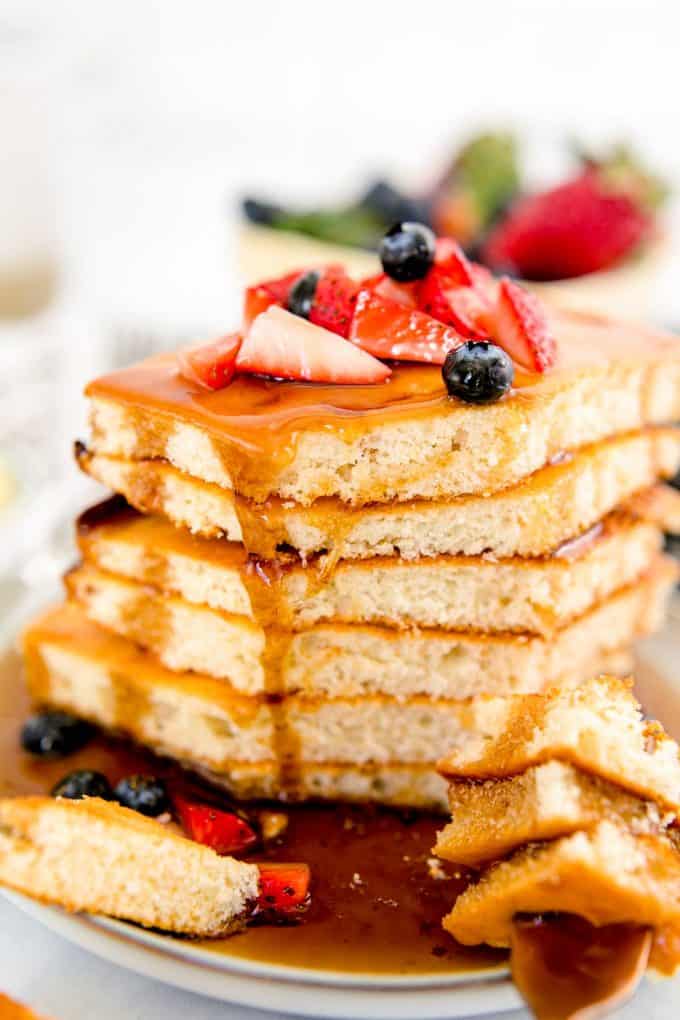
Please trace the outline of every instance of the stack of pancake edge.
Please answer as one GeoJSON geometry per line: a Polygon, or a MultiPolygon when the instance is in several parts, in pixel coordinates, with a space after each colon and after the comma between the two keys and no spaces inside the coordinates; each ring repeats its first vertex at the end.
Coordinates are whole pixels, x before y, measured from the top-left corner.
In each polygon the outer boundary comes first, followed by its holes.
{"type": "Polygon", "coordinates": [[[470,756],[505,720],[507,697],[576,686],[600,673],[629,673],[634,640],[659,628],[677,570],[662,554],[663,532],[680,524],[676,498],[662,483],[680,466],[680,435],[668,424],[680,419],[680,341],[590,315],[552,312],[551,323],[561,356],[556,369],[542,376],[517,375],[515,389],[497,404],[476,407],[447,397],[439,368],[399,365],[385,384],[353,386],[306,384],[239,376],[223,390],[209,393],[181,377],[172,352],[97,380],[89,386],[90,436],[76,451],[81,468],[117,495],[84,513],[76,527],[82,560],[66,577],[66,600],[30,626],[24,640],[27,680],[36,705],[64,709],[181,762],[242,797],[328,798],[428,807],[446,804],[446,783],[436,772],[436,762],[456,749],[470,756]]]}

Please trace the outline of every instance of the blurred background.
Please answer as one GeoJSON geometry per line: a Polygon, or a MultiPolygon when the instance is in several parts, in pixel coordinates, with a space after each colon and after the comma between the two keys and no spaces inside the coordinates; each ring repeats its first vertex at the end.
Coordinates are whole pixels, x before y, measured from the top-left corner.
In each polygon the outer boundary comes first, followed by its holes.
{"type": "MultiPolygon", "coordinates": [[[[680,185],[680,10],[677,0],[474,1],[346,0],[341,6],[312,2],[174,0],[0,0],[0,532],[0,576],[5,596],[56,575],[67,552],[63,521],[88,496],[69,455],[71,440],[84,430],[81,389],[86,378],[151,351],[228,330],[239,316],[239,257],[240,199],[252,194],[303,207],[350,202],[377,176],[417,193],[433,184],[464,140],[485,129],[515,132],[522,142],[523,173],[529,185],[546,186],[567,174],[570,138],[597,149],[625,138],[672,187],[680,185]]],[[[663,212],[664,249],[645,313],[662,324],[680,323],[680,227],[677,198],[672,195],[663,212]]]]}

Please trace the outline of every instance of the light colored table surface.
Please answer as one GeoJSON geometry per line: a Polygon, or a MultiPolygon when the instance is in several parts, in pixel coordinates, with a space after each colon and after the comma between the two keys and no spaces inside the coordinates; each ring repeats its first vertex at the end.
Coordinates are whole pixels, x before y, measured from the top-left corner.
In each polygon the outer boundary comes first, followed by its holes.
{"type": "MultiPolygon", "coordinates": [[[[151,1020],[277,1020],[282,1014],[269,1014],[213,1001],[168,987],[117,968],[72,946],[0,899],[0,990],[28,1004],[53,1020],[151,1020]]],[[[618,1020],[677,1020],[680,1015],[680,978],[664,982],[645,982],[633,1002],[616,1014],[618,1020]]],[[[509,1020],[527,1020],[525,1011],[501,1014],[509,1020]]],[[[487,1020],[501,1020],[500,1014],[487,1020]]]]}

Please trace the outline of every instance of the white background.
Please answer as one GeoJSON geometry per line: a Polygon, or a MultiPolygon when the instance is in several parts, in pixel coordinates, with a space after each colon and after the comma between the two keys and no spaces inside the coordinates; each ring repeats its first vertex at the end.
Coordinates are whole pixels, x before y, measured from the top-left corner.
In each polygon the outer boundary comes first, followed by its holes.
{"type": "MultiPolygon", "coordinates": [[[[680,182],[680,6],[677,1],[513,0],[346,0],[342,4],[305,0],[239,2],[112,0],[0,0],[0,99],[5,88],[28,103],[45,130],[39,141],[46,183],[2,177],[18,123],[0,119],[0,211],[10,195],[28,219],[49,190],[64,284],[55,325],[63,371],[52,385],[66,416],[48,422],[68,457],[66,438],[79,418],[79,384],[121,335],[147,330],[172,337],[228,328],[237,306],[233,267],[233,211],[238,195],[251,190],[294,199],[350,195],[369,172],[387,172],[404,181],[426,183],[455,141],[481,125],[513,125],[527,135],[532,169],[547,177],[559,170],[558,145],[568,133],[596,142],[625,135],[638,143],[651,162],[680,182]]],[[[242,1016],[237,1010],[214,1006],[123,974],[68,947],[6,907],[0,905],[0,984],[62,1020],[242,1016]]],[[[671,987],[643,994],[626,1015],[658,1019],[677,1015],[677,998],[671,987]]],[[[680,293],[676,283],[676,262],[671,261],[659,296],[658,315],[680,321],[680,293]]]]}

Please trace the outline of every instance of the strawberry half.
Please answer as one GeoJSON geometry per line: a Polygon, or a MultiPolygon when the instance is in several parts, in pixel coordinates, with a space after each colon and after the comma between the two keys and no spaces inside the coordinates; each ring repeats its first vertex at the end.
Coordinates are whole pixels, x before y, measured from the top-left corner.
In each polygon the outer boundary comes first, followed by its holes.
{"type": "Polygon", "coordinates": [[[237,370],[246,373],[267,375],[275,378],[330,383],[379,383],[391,375],[390,368],[331,332],[276,306],[272,306],[255,320],[240,349],[237,361],[237,370]]]}
{"type": "Polygon", "coordinates": [[[244,331],[247,331],[255,318],[274,303],[285,307],[291,287],[304,271],[298,270],[283,277],[267,281],[248,287],[245,292],[243,317],[244,323],[244,331]]]}
{"type": "Polygon", "coordinates": [[[394,280],[385,273],[381,273],[366,279],[359,284],[359,290],[369,290],[380,296],[396,302],[410,308],[416,308],[418,304],[417,298],[420,281],[409,283],[400,283],[394,280]]]}
{"type": "Polygon", "coordinates": [[[418,310],[408,308],[401,304],[367,290],[363,290],[359,293],[349,339],[360,348],[380,358],[442,364],[448,352],[462,344],[465,340],[457,331],[418,310]]]}
{"type": "Polygon", "coordinates": [[[187,379],[208,390],[218,390],[227,386],[232,380],[236,370],[236,360],[241,344],[241,335],[231,334],[216,340],[184,348],[177,352],[177,359],[180,372],[187,379]]]}
{"type": "Polygon", "coordinates": [[[359,287],[341,268],[330,267],[319,278],[309,316],[309,321],[347,339],[359,287]]]}
{"type": "Polygon", "coordinates": [[[539,300],[532,294],[507,277],[503,277],[500,282],[495,317],[496,321],[495,336],[498,343],[512,358],[515,362],[533,372],[542,373],[554,365],[557,354],[556,342],[550,332],[548,323],[539,300]]]}
{"type": "Polygon", "coordinates": [[[269,862],[257,864],[260,871],[260,890],[258,898],[258,908],[263,911],[273,911],[280,914],[298,913],[308,902],[311,876],[309,866],[304,863],[284,863],[269,862]]]}
{"type": "Polygon", "coordinates": [[[174,803],[179,820],[186,833],[195,841],[210,847],[220,855],[242,852],[255,844],[259,840],[252,827],[242,818],[233,812],[222,810],[205,803],[192,801],[180,796],[175,796],[174,803]]]}

